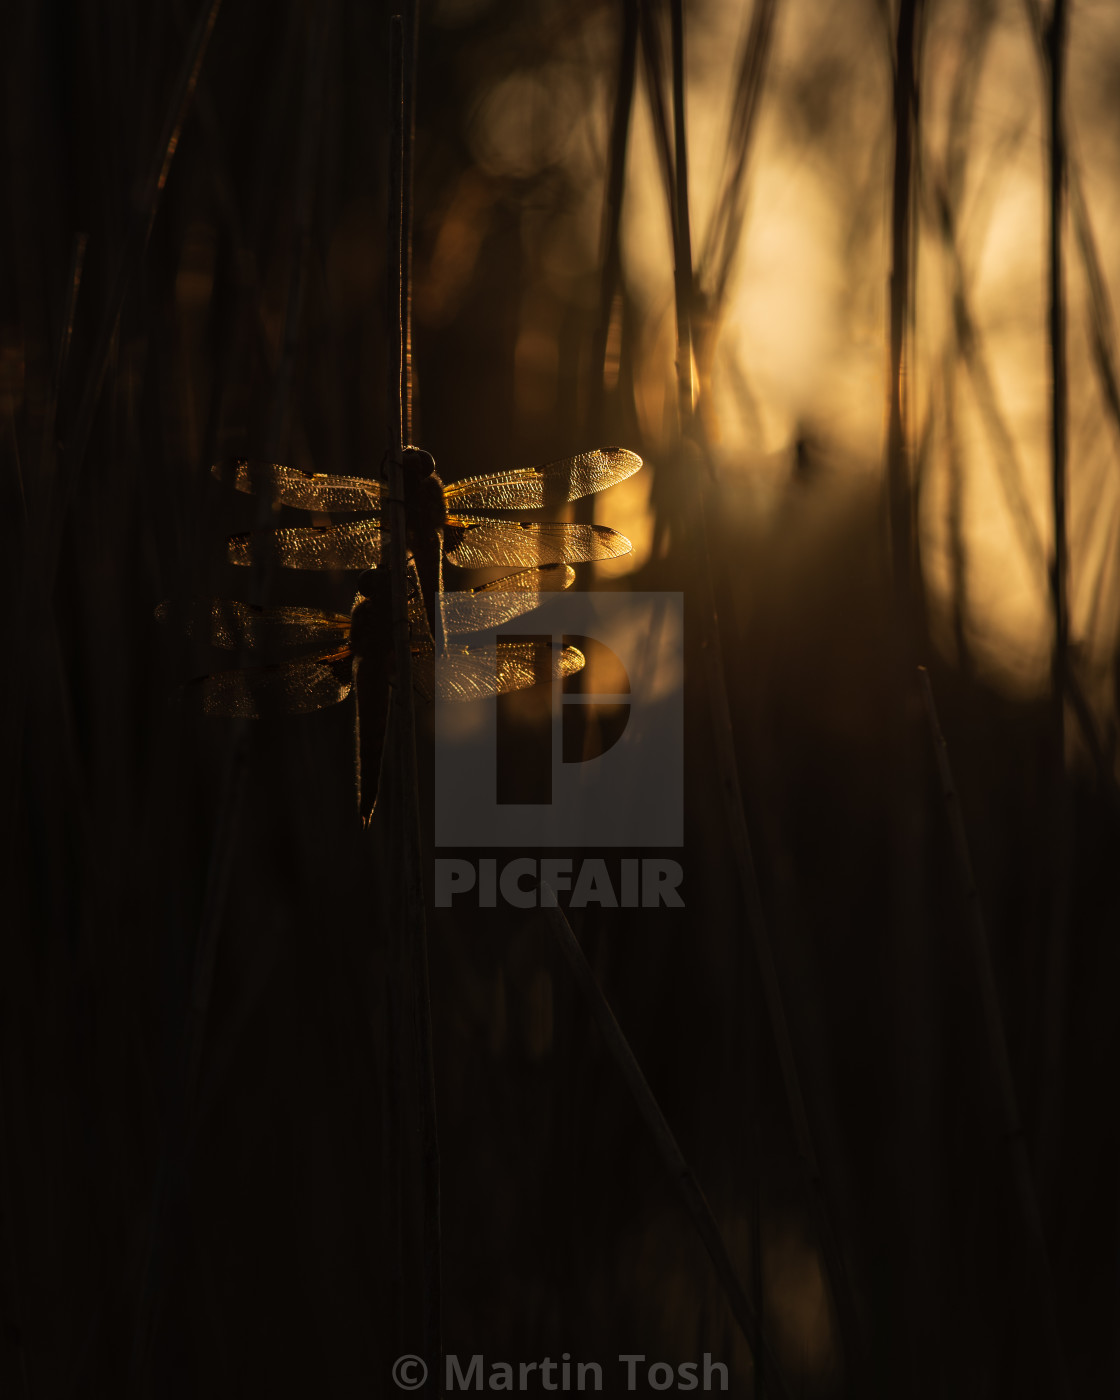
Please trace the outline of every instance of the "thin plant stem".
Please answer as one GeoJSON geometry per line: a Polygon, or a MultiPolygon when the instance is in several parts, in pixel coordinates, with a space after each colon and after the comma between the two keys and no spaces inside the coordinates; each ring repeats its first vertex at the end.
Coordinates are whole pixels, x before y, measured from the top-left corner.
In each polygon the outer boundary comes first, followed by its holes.
{"type": "Polygon", "coordinates": [[[672,143],[669,132],[669,119],[665,97],[663,76],[664,62],[661,37],[651,0],[639,0],[639,25],[643,54],[647,92],[650,104],[655,140],[671,223],[675,224],[673,191],[675,180],[672,143]]]}
{"type": "MultiPolygon", "coordinates": [[[[543,880],[540,887],[541,909],[559,947],[576,980],[577,986],[599,1029],[607,1049],[620,1072],[634,1102],[651,1135],[656,1151],[680,1196],[711,1261],[734,1318],[753,1355],[761,1329],[756,1313],[738,1276],[707,1198],[683,1155],[671,1129],[562,909],[557,905],[555,893],[543,880]]],[[[771,1395],[777,1400],[788,1400],[791,1394],[785,1384],[773,1353],[764,1342],[761,1353],[755,1357],[756,1374],[763,1356],[771,1395]]]]}
{"type": "Polygon", "coordinates": [[[403,450],[409,399],[409,264],[412,137],[410,108],[413,26],[395,15],[390,22],[390,125],[388,265],[389,417],[391,433],[386,502],[395,674],[394,714],[399,780],[400,809],[395,827],[400,839],[405,946],[402,967],[411,984],[405,1001],[411,1009],[419,1119],[422,1240],[423,1332],[428,1371],[424,1394],[439,1396],[442,1370],[442,1281],[439,1159],[428,967],[426,918],[421,861],[420,811],[407,594],[403,450]]]}
{"type": "Polygon", "coordinates": [[[914,539],[907,422],[909,358],[907,344],[911,316],[913,169],[916,107],[915,41],[921,18],[922,0],[901,0],[896,43],[894,97],[895,142],[891,223],[892,257],[889,287],[889,333],[890,379],[888,415],[887,483],[891,549],[896,605],[904,630],[909,631],[914,579],[914,539]]]}
{"type": "Polygon", "coordinates": [[[922,0],[900,0],[894,36],[893,133],[887,344],[889,358],[887,396],[888,417],[885,466],[890,577],[889,668],[893,700],[888,741],[891,755],[889,873],[889,988],[896,1052],[892,1076],[895,1122],[887,1147],[895,1178],[906,1183],[893,1199],[899,1237],[896,1247],[901,1290],[880,1291],[878,1305],[892,1321],[882,1363],[893,1387],[912,1385],[927,1368],[918,1358],[936,1336],[936,1311],[944,1285],[946,1263],[938,1205],[942,1140],[935,1121],[942,1067],[936,950],[927,915],[928,845],[924,830],[925,763],[912,677],[921,631],[921,582],[916,525],[920,475],[913,420],[918,220],[914,217],[922,184],[920,150],[920,56],[925,8],[922,0]]]}
{"type": "Polygon", "coordinates": [[[674,193],[674,241],[677,332],[677,370],[679,422],[683,434],[693,428],[694,382],[692,331],[694,291],[689,203],[685,95],[683,0],[670,0],[672,44],[672,75],[675,188],[674,193]]]}
{"type": "Polygon", "coordinates": [[[936,759],[957,869],[965,901],[969,950],[980,995],[984,1030],[1000,1113],[1000,1136],[1009,1153],[1013,1192],[1022,1222],[1025,1252],[1038,1307],[1043,1347],[1055,1396],[1068,1397],[1070,1391],[1057,1320],[1055,1294],[1040,1210],[1021,1120],[984,915],[975,880],[967,833],[944,734],[941,728],[928,671],[921,667],[917,668],[923,702],[936,759]]]}
{"type": "Polygon", "coordinates": [[[416,0],[408,0],[402,15],[403,66],[402,81],[403,129],[403,157],[400,174],[401,188],[401,236],[399,242],[400,270],[399,274],[402,335],[400,374],[400,411],[402,444],[409,444],[412,440],[413,396],[412,326],[411,319],[412,289],[412,238],[414,191],[414,174],[412,154],[415,141],[416,38],[417,23],[416,0]]]}
{"type": "MultiPolygon", "coordinates": [[[[1054,696],[1059,707],[1063,702],[1063,680],[1068,664],[1069,627],[1068,606],[1068,553],[1066,511],[1067,483],[1068,392],[1066,352],[1066,320],[1063,261],[1063,235],[1065,204],[1065,151],[1062,118],[1066,16],[1066,0],[1056,0],[1047,34],[1049,85],[1049,332],[1052,391],[1051,428],[1051,485],[1054,534],[1051,573],[1054,637],[1053,648],[1054,696]]],[[[1064,725],[1058,720],[1058,739],[1064,739],[1064,725]]]]}
{"type": "MultiPolygon", "coordinates": [[[[623,29],[620,43],[618,75],[612,119],[601,240],[599,307],[592,347],[588,412],[594,438],[598,440],[603,430],[604,367],[612,315],[621,279],[621,246],[620,231],[628,145],[635,81],[638,28],[638,0],[623,0],[623,29]]],[[[589,495],[587,501],[593,504],[594,497],[589,495]]]]}
{"type": "Polygon", "coordinates": [[[1052,883],[1043,993],[1040,1097],[1036,1127],[1038,1167],[1043,1188],[1051,1175],[1059,1145],[1066,1030],[1065,1000],[1068,987],[1068,948],[1072,854],[1072,796],[1066,768],[1066,704],[1071,670],[1069,648],[1069,568],[1067,512],[1068,476],[1068,393],[1064,267],[1064,231],[1066,200],[1066,157],[1063,118],[1067,12],[1066,0],[1055,0],[1045,35],[1049,160],[1048,329],[1051,381],[1051,498],[1053,540],[1049,563],[1049,576],[1053,634],[1051,660],[1052,751],[1051,867],[1052,883]]]}

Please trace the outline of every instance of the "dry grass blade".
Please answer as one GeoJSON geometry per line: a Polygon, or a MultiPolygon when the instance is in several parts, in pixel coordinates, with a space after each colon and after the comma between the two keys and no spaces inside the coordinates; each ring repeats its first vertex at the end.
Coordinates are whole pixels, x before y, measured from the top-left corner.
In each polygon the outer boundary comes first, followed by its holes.
{"type": "MultiPolygon", "coordinates": [[[[760,1332],[760,1323],[740,1281],[709,1204],[693,1172],[686,1161],[631,1048],[600,987],[578,941],[548,884],[541,882],[540,906],[560,949],[574,975],[579,990],[592,1015],[638,1109],[649,1130],[656,1149],[675,1188],[679,1192],[712,1263],[736,1323],[753,1352],[760,1332]]],[[[756,1371],[764,1358],[768,1385],[776,1400],[793,1400],[772,1352],[764,1342],[762,1355],[755,1358],[756,1371]]]]}
{"type": "Polygon", "coordinates": [[[1001,1136],[1010,1153],[1013,1189],[1024,1229],[1024,1244],[1038,1308],[1044,1350],[1055,1396],[1063,1397],[1070,1393],[1057,1319],[1055,1296],[1041,1215],[1027,1151],[1010,1062],[986,926],[975,881],[967,834],[945,739],[941,729],[928,672],[920,667],[918,673],[927,720],[936,757],[957,867],[965,899],[971,958],[981,998],[985,1035],[1001,1113],[1001,1136]]]}

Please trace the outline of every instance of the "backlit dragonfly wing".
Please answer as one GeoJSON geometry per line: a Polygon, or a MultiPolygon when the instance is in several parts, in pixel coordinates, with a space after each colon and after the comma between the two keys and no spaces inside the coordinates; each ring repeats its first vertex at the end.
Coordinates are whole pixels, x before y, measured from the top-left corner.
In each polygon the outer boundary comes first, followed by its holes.
{"type": "Polygon", "coordinates": [[[627,538],[608,527],[574,522],[523,522],[473,518],[459,519],[453,518],[449,521],[447,558],[455,565],[466,568],[588,562],[613,558],[629,553],[633,547],[627,538]]]}
{"type": "Polygon", "coordinates": [[[233,536],[228,541],[228,558],[233,564],[248,565],[258,562],[267,562],[280,567],[311,570],[353,570],[377,567],[381,558],[381,533],[379,520],[364,519],[330,527],[298,527],[256,531],[233,536]]]}
{"type": "Polygon", "coordinates": [[[346,642],[350,624],[350,616],[304,607],[264,608],[230,600],[208,599],[186,603],[164,602],[156,609],[158,620],[178,627],[192,639],[220,649],[275,650],[314,645],[322,651],[335,650],[346,642]]]}
{"type": "Polygon", "coordinates": [[[642,466],[641,457],[623,448],[609,447],[589,451],[539,466],[468,478],[444,488],[449,511],[523,510],[562,505],[599,491],[628,478],[642,466]]]}
{"type": "Polygon", "coordinates": [[[348,649],[333,658],[325,657],[251,669],[236,669],[208,675],[193,683],[201,689],[203,708],[208,715],[244,718],[258,718],[269,715],[290,715],[313,712],[341,702],[348,696],[352,683],[352,661],[348,649]]]}
{"type": "Polygon", "coordinates": [[[382,489],[378,482],[356,477],[321,474],[307,474],[281,464],[238,459],[213,464],[211,472],[219,481],[244,493],[269,495],[275,502],[308,511],[349,513],[378,510],[382,489]]]}
{"type": "Polygon", "coordinates": [[[580,670],[586,665],[583,653],[571,645],[556,652],[548,642],[500,642],[496,645],[473,648],[451,646],[437,656],[433,651],[424,647],[413,654],[413,686],[422,698],[464,702],[526,688],[543,679],[559,680],[580,670]]]}
{"type": "Polygon", "coordinates": [[[450,636],[492,629],[521,616],[539,606],[541,595],[566,590],[574,581],[576,572],[564,563],[550,563],[537,568],[526,569],[469,590],[443,591],[440,600],[445,633],[450,636]]]}

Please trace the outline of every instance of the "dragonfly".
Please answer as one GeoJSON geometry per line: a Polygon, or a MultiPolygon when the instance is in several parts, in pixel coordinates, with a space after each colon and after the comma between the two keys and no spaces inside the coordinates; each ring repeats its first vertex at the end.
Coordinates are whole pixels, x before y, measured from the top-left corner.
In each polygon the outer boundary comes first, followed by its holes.
{"type": "MultiPolygon", "coordinates": [[[[276,663],[216,671],[193,682],[206,714],[247,719],[314,712],[342,702],[355,692],[359,727],[359,810],[367,823],[375,810],[391,691],[395,682],[388,569],[367,570],[348,615],[303,607],[264,607],[228,600],[201,600],[182,606],[166,601],[155,610],[160,621],[181,624],[189,637],[222,650],[259,654],[302,653],[276,663]]],[[[455,639],[514,620],[538,605],[541,594],[565,590],[574,580],[574,570],[560,562],[524,570],[470,590],[444,595],[444,641],[438,656],[415,564],[408,564],[407,601],[413,690],[419,699],[465,701],[525,688],[543,679],[561,679],[582,669],[586,659],[574,645],[555,650],[548,641],[503,641],[473,645],[455,639]]]]}
{"type": "MultiPolygon", "coordinates": [[[[558,507],[600,491],[632,476],[643,465],[641,456],[620,447],[597,448],[541,465],[475,476],[447,485],[440,480],[432,454],[411,445],[403,452],[406,542],[415,560],[432,627],[438,632],[435,599],[442,586],[442,559],[460,568],[525,567],[607,560],[632,551],[627,537],[606,526],[577,522],[524,520],[521,512],[558,507]]],[[[228,559],[239,566],[262,562],[293,569],[365,570],[381,564],[386,530],[383,512],[385,486],[362,477],[304,473],[282,464],[238,459],[214,464],[212,475],[241,492],[268,494],[275,503],[314,513],[361,515],[359,519],[338,524],[274,528],[233,535],[228,542],[228,559]]]]}

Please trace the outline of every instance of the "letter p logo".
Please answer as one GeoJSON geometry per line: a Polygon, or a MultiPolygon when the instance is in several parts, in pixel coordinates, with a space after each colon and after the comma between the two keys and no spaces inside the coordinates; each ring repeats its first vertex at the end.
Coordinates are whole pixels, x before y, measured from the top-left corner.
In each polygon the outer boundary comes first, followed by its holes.
{"type": "MultiPolygon", "coordinates": [[[[436,702],[436,844],[442,846],[679,846],[683,840],[683,607],[680,593],[617,593],[554,594],[518,626],[517,639],[580,647],[589,664],[579,675],[519,692],[462,703],[436,702]]],[[[483,644],[500,643],[514,634],[479,628],[483,644]]]]}

